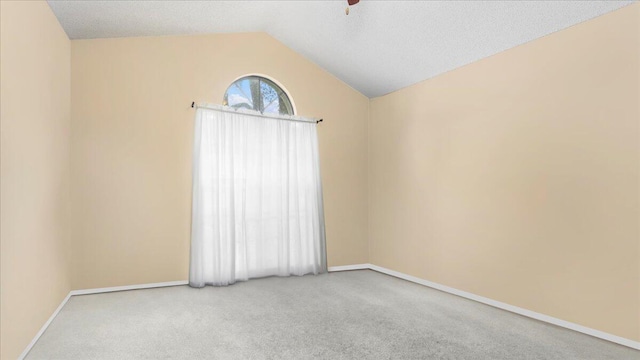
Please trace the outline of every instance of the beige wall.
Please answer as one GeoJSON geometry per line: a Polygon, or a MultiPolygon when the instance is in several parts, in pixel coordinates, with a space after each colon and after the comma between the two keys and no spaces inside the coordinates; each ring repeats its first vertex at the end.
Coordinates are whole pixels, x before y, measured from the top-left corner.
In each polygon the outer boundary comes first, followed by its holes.
{"type": "Polygon", "coordinates": [[[300,115],[325,118],[319,129],[321,163],[325,200],[328,258],[329,266],[367,262],[367,139],[368,99],[266,34],[250,33],[214,35],[105,39],[72,41],[72,141],[73,289],[79,289],[188,279],[191,197],[191,164],[194,110],[189,107],[192,101],[221,104],[225,89],[238,77],[251,73],[265,74],[279,81],[290,92],[300,115]]]}
{"type": "Polygon", "coordinates": [[[635,4],[371,101],[370,138],[370,261],[374,264],[634,340],[640,340],[639,187],[639,4],[635,4]]]}
{"type": "Polygon", "coordinates": [[[70,241],[69,218],[70,207],[69,184],[70,96],[70,42],[46,2],[15,2],[1,1],[0,6],[0,110],[0,170],[1,176],[0,245],[1,301],[0,312],[0,359],[16,359],[58,306],[70,290],[70,241]]]}

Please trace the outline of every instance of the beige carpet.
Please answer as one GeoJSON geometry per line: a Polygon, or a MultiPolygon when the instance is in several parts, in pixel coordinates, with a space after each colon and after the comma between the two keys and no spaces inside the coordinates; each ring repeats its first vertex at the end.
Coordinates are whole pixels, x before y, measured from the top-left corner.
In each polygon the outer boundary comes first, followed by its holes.
{"type": "Polygon", "coordinates": [[[223,288],[208,287],[195,289],[185,286],[129,291],[72,297],[28,355],[27,359],[375,359],[607,359],[640,359],[640,352],[582,334],[537,321],[372,271],[363,270],[302,277],[256,279],[223,288]]]}

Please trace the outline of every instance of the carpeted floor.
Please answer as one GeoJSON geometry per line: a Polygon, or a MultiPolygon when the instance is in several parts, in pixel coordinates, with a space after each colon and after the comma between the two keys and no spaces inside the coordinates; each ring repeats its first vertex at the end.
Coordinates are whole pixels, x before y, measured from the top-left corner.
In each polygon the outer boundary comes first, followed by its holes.
{"type": "Polygon", "coordinates": [[[185,286],[107,293],[72,297],[27,356],[27,360],[44,359],[359,359],[616,359],[640,359],[640,352],[575,332],[550,325],[369,270],[363,270],[302,277],[256,279],[227,287],[195,289],[185,286]]]}

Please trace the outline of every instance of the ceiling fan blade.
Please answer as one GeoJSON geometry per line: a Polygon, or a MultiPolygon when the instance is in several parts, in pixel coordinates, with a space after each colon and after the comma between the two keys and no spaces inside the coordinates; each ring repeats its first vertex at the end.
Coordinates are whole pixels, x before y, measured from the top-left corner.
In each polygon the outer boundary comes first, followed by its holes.
{"type": "Polygon", "coordinates": [[[360,1],[358,0],[347,0],[350,7],[351,6],[356,4],[360,1]]]}

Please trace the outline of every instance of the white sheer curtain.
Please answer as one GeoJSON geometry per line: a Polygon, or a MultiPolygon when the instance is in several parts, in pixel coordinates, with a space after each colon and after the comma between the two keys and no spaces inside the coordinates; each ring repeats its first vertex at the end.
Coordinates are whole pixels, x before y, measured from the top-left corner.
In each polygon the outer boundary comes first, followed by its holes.
{"type": "Polygon", "coordinates": [[[297,117],[285,117],[296,121],[288,121],[283,118],[263,117],[253,112],[244,111],[228,112],[229,108],[209,106],[197,108],[195,124],[190,274],[189,284],[194,287],[226,285],[251,278],[275,275],[280,276],[314,274],[326,271],[325,231],[316,124],[297,117]]]}

